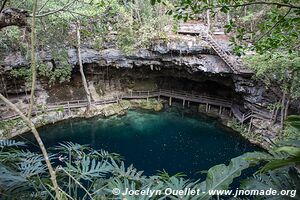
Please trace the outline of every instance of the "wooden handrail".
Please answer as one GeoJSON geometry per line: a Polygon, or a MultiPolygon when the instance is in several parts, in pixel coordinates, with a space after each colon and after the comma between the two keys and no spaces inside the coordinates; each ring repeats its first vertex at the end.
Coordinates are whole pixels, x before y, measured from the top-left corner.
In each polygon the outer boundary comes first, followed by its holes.
{"type": "MultiPolygon", "coordinates": [[[[117,97],[113,97],[112,99],[105,99],[91,102],[95,105],[101,105],[109,103],[115,103],[123,99],[129,99],[144,98],[164,96],[169,97],[195,102],[212,104],[213,105],[226,107],[231,109],[236,117],[243,122],[251,117],[255,117],[256,116],[268,118],[266,115],[252,110],[249,112],[244,114],[239,111],[236,114],[235,109],[240,110],[232,105],[232,101],[215,97],[198,94],[191,94],[185,91],[179,90],[172,90],[160,89],[153,91],[132,91],[128,94],[122,94],[117,97]],[[241,114],[243,116],[237,116],[241,114]]],[[[78,108],[87,106],[88,102],[87,100],[72,100],[70,101],[65,101],[47,104],[45,110],[52,111],[59,108],[70,109],[78,108]]],[[[13,119],[18,118],[18,114],[15,114],[2,118],[2,120],[13,119]]],[[[33,114],[37,114],[39,111],[36,110],[33,114]]]]}

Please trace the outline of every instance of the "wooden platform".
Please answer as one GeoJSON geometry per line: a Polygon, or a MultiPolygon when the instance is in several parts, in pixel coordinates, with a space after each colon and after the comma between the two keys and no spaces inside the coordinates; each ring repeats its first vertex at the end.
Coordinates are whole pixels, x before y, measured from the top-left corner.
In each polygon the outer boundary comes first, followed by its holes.
{"type": "MultiPolygon", "coordinates": [[[[161,89],[156,91],[134,91],[118,96],[114,97],[110,99],[96,101],[92,101],[92,105],[103,105],[107,104],[116,103],[124,99],[139,99],[160,98],[162,97],[169,98],[169,105],[173,104],[172,103],[172,99],[182,100],[183,107],[191,102],[202,104],[206,105],[206,111],[209,111],[211,106],[215,106],[219,107],[219,114],[221,114],[224,109],[228,109],[239,122],[243,123],[248,120],[253,118],[266,119],[270,119],[271,115],[261,112],[258,110],[253,110],[247,113],[242,113],[237,105],[233,104],[233,102],[227,99],[222,99],[218,97],[208,96],[197,94],[189,93],[185,91],[177,90],[171,90],[161,89]]],[[[34,116],[42,113],[42,112],[59,110],[62,109],[69,112],[74,109],[82,108],[86,107],[88,103],[87,100],[74,100],[70,101],[65,101],[54,103],[50,103],[46,105],[40,105],[36,107],[44,107],[44,111],[40,110],[34,109],[32,115],[34,116]]],[[[0,120],[10,120],[19,118],[19,114],[15,114],[8,116],[3,116],[0,120]]]]}

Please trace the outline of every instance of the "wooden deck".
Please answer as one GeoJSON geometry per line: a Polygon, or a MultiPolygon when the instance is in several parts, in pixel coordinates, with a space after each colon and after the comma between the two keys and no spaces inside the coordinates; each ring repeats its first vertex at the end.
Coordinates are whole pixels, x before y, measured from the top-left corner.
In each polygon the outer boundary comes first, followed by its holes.
{"type": "MultiPolygon", "coordinates": [[[[207,96],[199,94],[194,94],[179,90],[171,90],[161,89],[156,91],[134,91],[118,96],[106,100],[92,101],[92,105],[103,105],[107,104],[116,103],[123,99],[140,99],[159,98],[163,97],[165,98],[169,98],[169,105],[171,105],[173,99],[181,100],[183,107],[191,102],[202,104],[206,105],[206,111],[209,112],[211,106],[215,106],[219,107],[219,113],[222,114],[222,111],[225,109],[229,110],[238,121],[242,123],[246,121],[255,117],[267,119],[271,117],[256,110],[246,113],[242,113],[237,105],[234,105],[231,100],[223,99],[217,97],[207,96]]],[[[54,103],[50,103],[46,105],[39,105],[36,107],[44,107],[44,110],[40,109],[41,110],[34,109],[32,115],[34,116],[46,111],[53,111],[61,109],[65,111],[70,111],[74,109],[82,108],[86,107],[88,103],[87,100],[74,100],[70,101],[65,101],[54,103]]],[[[2,117],[1,120],[8,120],[20,118],[18,114],[13,114],[13,115],[2,117]]]]}

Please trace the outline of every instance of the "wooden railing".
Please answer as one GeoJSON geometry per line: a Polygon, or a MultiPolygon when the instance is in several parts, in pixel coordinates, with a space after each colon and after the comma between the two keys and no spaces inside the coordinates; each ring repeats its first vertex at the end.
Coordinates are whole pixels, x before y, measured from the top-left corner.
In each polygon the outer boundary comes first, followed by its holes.
{"type": "MultiPolygon", "coordinates": [[[[223,108],[228,108],[238,120],[242,123],[249,119],[254,117],[259,118],[269,119],[269,116],[261,112],[261,113],[256,110],[253,110],[247,113],[242,113],[238,107],[238,106],[233,104],[231,100],[226,99],[222,99],[218,97],[212,96],[208,96],[191,92],[188,92],[180,90],[171,90],[161,89],[154,91],[132,91],[128,93],[117,96],[110,99],[96,101],[92,101],[92,105],[101,105],[113,103],[116,103],[123,99],[146,99],[156,97],[165,97],[183,100],[183,102],[187,101],[209,105],[218,106],[222,109],[223,108]]],[[[86,107],[88,103],[87,100],[72,100],[70,101],[64,101],[52,103],[45,105],[39,105],[45,109],[34,109],[32,115],[34,116],[47,111],[52,111],[60,109],[60,108],[67,109],[67,111],[84,107],[86,107]]],[[[7,116],[0,118],[3,120],[14,119],[19,118],[19,114],[12,114],[14,115],[7,116]]]]}
{"type": "Polygon", "coordinates": [[[235,56],[228,51],[225,51],[218,43],[213,36],[213,33],[212,33],[208,31],[206,32],[201,32],[200,34],[204,40],[208,42],[212,47],[214,50],[220,57],[229,67],[234,73],[239,74],[253,74],[253,72],[249,69],[248,69],[243,66],[241,61],[235,56]]]}
{"type": "Polygon", "coordinates": [[[179,25],[178,33],[181,34],[196,35],[200,35],[204,41],[208,42],[211,46],[213,49],[219,56],[228,66],[235,74],[252,74],[254,73],[250,70],[244,67],[244,66],[240,59],[232,54],[228,51],[225,51],[219,44],[214,37],[214,33],[210,32],[207,27],[201,24],[194,24],[184,23],[179,25]]]}

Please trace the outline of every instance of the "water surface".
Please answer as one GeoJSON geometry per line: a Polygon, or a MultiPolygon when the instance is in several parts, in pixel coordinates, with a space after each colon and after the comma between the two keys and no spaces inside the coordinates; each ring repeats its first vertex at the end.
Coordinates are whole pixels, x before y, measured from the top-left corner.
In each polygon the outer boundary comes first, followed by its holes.
{"type": "MultiPolygon", "coordinates": [[[[203,116],[187,114],[180,110],[174,108],[165,111],[157,113],[141,111],[130,111],[124,116],[120,117],[116,116],[105,119],[101,118],[69,120],[61,123],[45,126],[39,130],[47,147],[51,147],[63,141],[70,141],[74,143],[84,144],[88,144],[96,149],[102,149],[121,154],[125,159],[125,163],[128,165],[132,163],[138,170],[144,170],[145,175],[151,175],[155,174],[157,170],[165,170],[171,174],[182,172],[186,174],[191,178],[200,178],[199,171],[206,170],[217,164],[224,163],[228,163],[231,158],[241,155],[245,152],[257,150],[257,148],[241,137],[236,133],[224,128],[214,119],[203,116]]],[[[26,137],[33,140],[30,136],[26,137]]]]}

